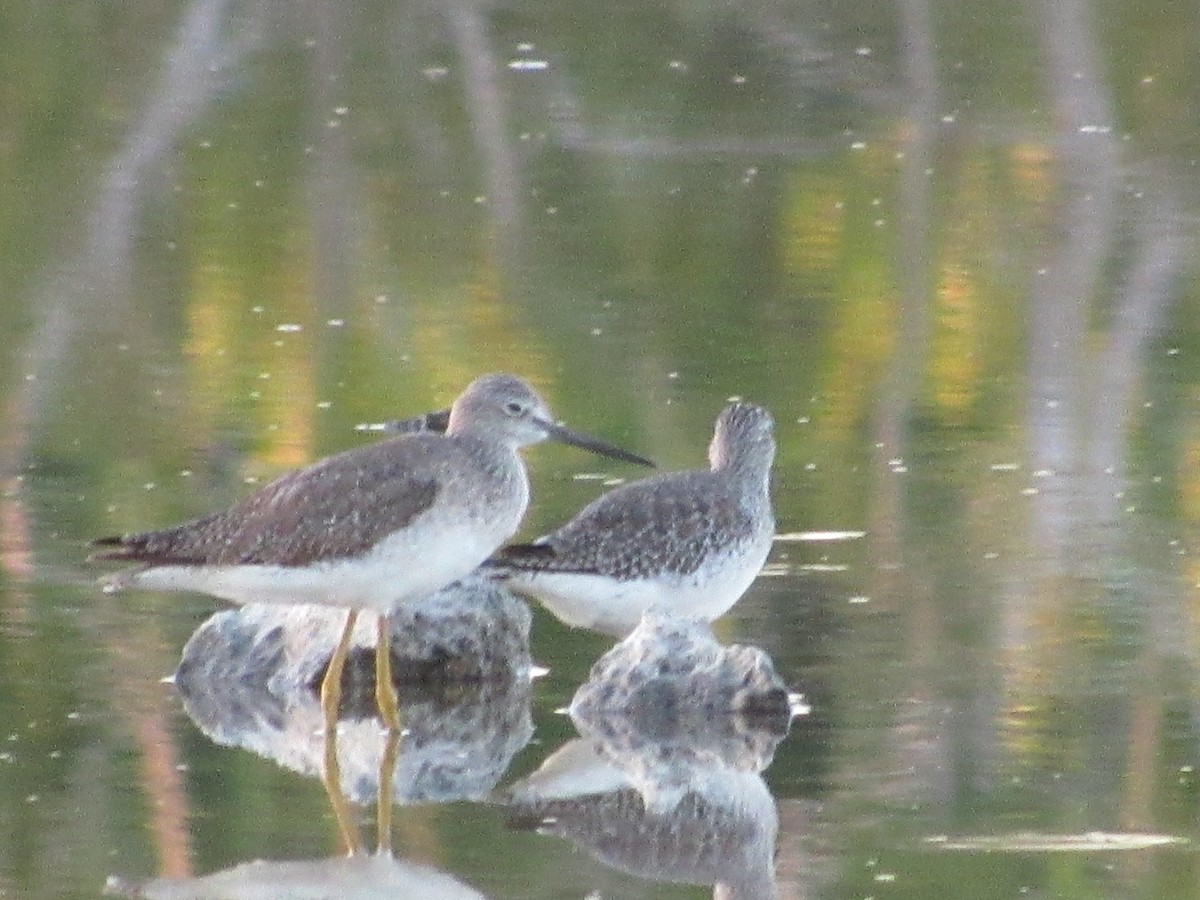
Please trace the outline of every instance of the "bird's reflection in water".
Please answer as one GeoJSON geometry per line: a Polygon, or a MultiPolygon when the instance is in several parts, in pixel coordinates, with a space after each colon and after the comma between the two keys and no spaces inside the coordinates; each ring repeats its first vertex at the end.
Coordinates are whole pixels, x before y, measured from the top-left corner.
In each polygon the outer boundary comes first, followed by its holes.
{"type": "Polygon", "coordinates": [[[348,804],[378,803],[378,849],[390,850],[391,803],[445,802],[486,797],[532,734],[530,711],[529,611],[523,603],[489,582],[470,580],[448,587],[423,603],[404,607],[391,616],[393,673],[401,700],[405,729],[400,733],[386,733],[376,715],[373,660],[374,632],[367,622],[356,636],[345,672],[337,727],[326,727],[317,689],[338,639],[344,615],[336,609],[251,605],[218,613],[203,624],[187,643],[175,679],[189,717],[216,743],[244,748],[297,772],[324,780],[348,852],[358,852],[361,842],[348,804]]]}
{"type": "Polygon", "coordinates": [[[773,865],[779,816],[762,776],[797,709],[765,653],[753,647],[720,647],[705,625],[647,617],[635,632],[596,664],[589,679],[572,700],[571,717],[582,736],[560,747],[536,772],[509,788],[506,800],[511,824],[570,839],[607,865],[638,876],[663,881],[713,885],[714,897],[753,900],[778,897],[773,865]]]}

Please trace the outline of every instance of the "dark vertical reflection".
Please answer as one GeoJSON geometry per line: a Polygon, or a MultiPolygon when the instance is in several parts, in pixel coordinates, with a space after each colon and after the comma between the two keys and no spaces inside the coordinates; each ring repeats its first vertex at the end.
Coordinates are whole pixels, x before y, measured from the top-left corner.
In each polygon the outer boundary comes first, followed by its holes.
{"type": "Polygon", "coordinates": [[[360,113],[349,106],[346,57],[353,37],[348,33],[352,8],[329,0],[309,0],[302,9],[307,33],[310,37],[311,101],[307,104],[309,116],[307,144],[312,147],[311,172],[304,180],[308,192],[313,246],[313,289],[317,314],[322,318],[344,318],[355,294],[358,257],[362,229],[359,179],[350,148],[351,125],[360,113]]]}
{"type": "MultiPolygon", "coordinates": [[[[26,302],[39,317],[23,353],[23,378],[6,412],[3,477],[10,490],[0,526],[27,528],[22,481],[17,477],[24,470],[38,431],[61,398],[62,378],[74,368],[69,364],[86,330],[99,330],[134,318],[127,304],[135,243],[146,205],[185,129],[199,119],[229,81],[229,73],[258,42],[260,4],[253,4],[233,22],[234,6],[227,0],[196,0],[186,9],[173,45],[167,49],[162,76],[103,173],[97,192],[83,218],[83,230],[66,249],[63,261],[48,266],[26,302]]],[[[142,788],[148,796],[152,838],[161,872],[183,875],[189,868],[190,851],[186,820],[187,802],[164,696],[156,682],[171,667],[155,634],[159,625],[153,620],[125,634],[104,628],[84,629],[99,635],[114,663],[112,707],[121,715],[139,747],[142,788]],[[129,654],[126,641],[155,652],[129,654]]],[[[4,545],[15,538],[6,532],[4,545]]]]}
{"type": "Polygon", "coordinates": [[[1092,375],[1086,355],[1089,324],[1102,286],[1102,270],[1112,251],[1117,224],[1115,200],[1119,185],[1118,163],[1112,128],[1114,117],[1111,98],[1097,56],[1087,0],[1065,0],[1061,2],[1035,4],[1035,26],[1043,41],[1047,84],[1055,115],[1060,193],[1057,202],[1054,234],[1031,288],[1028,340],[1030,463],[1037,472],[1053,474],[1035,504],[1036,528],[1042,548],[1060,554],[1057,563],[1068,564],[1074,554],[1069,542],[1072,529],[1071,491],[1056,489],[1072,483],[1067,476],[1084,476],[1088,468],[1085,449],[1091,404],[1085,388],[1092,375]]]}
{"type": "Polygon", "coordinates": [[[508,121],[508,104],[502,81],[504,69],[488,34],[488,21],[477,0],[449,0],[443,6],[452,39],[458,51],[463,73],[466,105],[486,187],[487,203],[494,226],[501,232],[495,236],[502,239],[504,230],[520,225],[522,217],[522,175],[508,121]]]}
{"type": "Polygon", "coordinates": [[[1152,186],[1126,222],[1117,203],[1123,175],[1112,130],[1116,115],[1096,47],[1091,5],[1081,0],[1034,5],[1056,125],[1058,192],[1045,255],[1032,280],[1028,340],[1027,440],[1031,473],[1031,567],[1014,581],[1023,586],[1006,597],[1000,641],[1014,665],[1015,705],[1049,715],[1055,698],[1068,697],[1097,733],[1109,736],[1074,749],[1066,742],[1054,749],[1075,765],[1061,787],[1087,800],[1089,821],[1137,820],[1114,809],[1113,785],[1142,754],[1137,748],[1147,743],[1146,727],[1160,728],[1162,717],[1142,714],[1162,698],[1140,695],[1138,673],[1161,651],[1145,629],[1155,609],[1174,606],[1138,568],[1137,540],[1129,514],[1129,438],[1145,388],[1146,347],[1162,321],[1180,264],[1179,217],[1162,188],[1152,186]],[[1091,642],[1074,633],[1066,641],[1063,630],[1086,620],[1101,631],[1091,642]],[[1116,259],[1125,274],[1112,280],[1105,275],[1116,259]],[[1136,669],[1125,664],[1131,654],[1140,661],[1136,669]]]}
{"type": "Polygon", "coordinates": [[[946,762],[946,725],[935,696],[940,630],[935,599],[919,549],[910,545],[904,526],[911,520],[903,506],[908,479],[903,474],[912,449],[910,429],[928,355],[930,310],[934,286],[931,238],[932,190],[938,123],[938,85],[932,17],[929,0],[900,0],[898,7],[903,51],[904,93],[909,99],[902,112],[903,156],[899,172],[898,261],[899,301],[895,316],[894,346],[881,385],[881,398],[875,414],[874,454],[875,490],[872,497],[870,532],[874,557],[872,595],[886,611],[903,611],[906,619],[905,645],[912,667],[912,682],[904,687],[910,700],[901,707],[894,732],[898,757],[916,762],[910,772],[922,775],[922,784],[910,783],[903,789],[924,797],[947,795],[954,770],[946,762]]]}

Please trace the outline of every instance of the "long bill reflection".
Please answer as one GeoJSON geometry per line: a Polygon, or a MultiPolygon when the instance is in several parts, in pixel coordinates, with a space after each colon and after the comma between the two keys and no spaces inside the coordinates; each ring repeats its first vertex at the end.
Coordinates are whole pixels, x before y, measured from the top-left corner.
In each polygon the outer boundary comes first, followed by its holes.
{"type": "Polygon", "coordinates": [[[632,635],[601,659],[572,701],[570,715],[582,737],[567,742],[547,758],[536,772],[507,789],[506,804],[510,825],[568,839],[609,867],[655,881],[713,885],[714,897],[762,900],[779,896],[774,869],[778,816],[775,802],[761,776],[789,727],[795,706],[765,653],[754,647],[717,645],[706,625],[646,617],[632,635]]]}

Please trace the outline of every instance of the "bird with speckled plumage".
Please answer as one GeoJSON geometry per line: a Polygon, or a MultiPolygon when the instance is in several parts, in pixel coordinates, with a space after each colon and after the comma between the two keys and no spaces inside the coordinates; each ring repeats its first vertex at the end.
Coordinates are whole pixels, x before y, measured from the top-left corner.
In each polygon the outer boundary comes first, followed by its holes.
{"type": "Polygon", "coordinates": [[[519,593],[534,598],[565,623],[622,638],[634,629],[644,612],[653,608],[671,615],[710,621],[729,611],[762,569],[774,538],[774,520],[769,491],[770,473],[776,449],[772,416],[763,407],[734,401],[718,415],[709,449],[710,468],[657,475],[618,487],[595,500],[561,528],[531,543],[510,545],[495,553],[484,565],[519,593]]]}

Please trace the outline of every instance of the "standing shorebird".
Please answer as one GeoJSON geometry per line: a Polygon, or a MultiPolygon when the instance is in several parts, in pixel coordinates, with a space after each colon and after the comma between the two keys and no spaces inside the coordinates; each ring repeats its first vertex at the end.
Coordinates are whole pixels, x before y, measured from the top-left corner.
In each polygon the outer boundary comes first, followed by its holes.
{"type": "Polygon", "coordinates": [[[517,449],[549,438],[621,460],[652,466],[648,460],[597,439],[555,424],[545,403],[526,382],[512,375],[494,374],[478,378],[453,402],[444,433],[405,434],[332,456],[275,480],[228,509],[171,528],[97,540],[93,559],[137,562],[142,566],[107,577],[105,589],[195,590],[238,603],[316,604],[350,608],[344,629],[320,689],[328,722],[336,721],[340,679],[357,612],[364,608],[378,612],[377,697],[384,722],[395,730],[399,721],[391,678],[386,615],[389,609],[424,597],[472,571],[516,531],[529,501],[527,474],[517,449]]]}
{"type": "Polygon", "coordinates": [[[775,451],[772,416],[762,407],[735,401],[719,413],[709,451],[710,469],[663,474],[624,485],[595,500],[564,526],[534,542],[504,547],[485,563],[517,591],[538,600],[565,623],[623,637],[637,625],[643,613],[653,607],[668,614],[711,621],[726,612],[747,589],[766,561],[775,531],[768,484],[775,451]]]}

